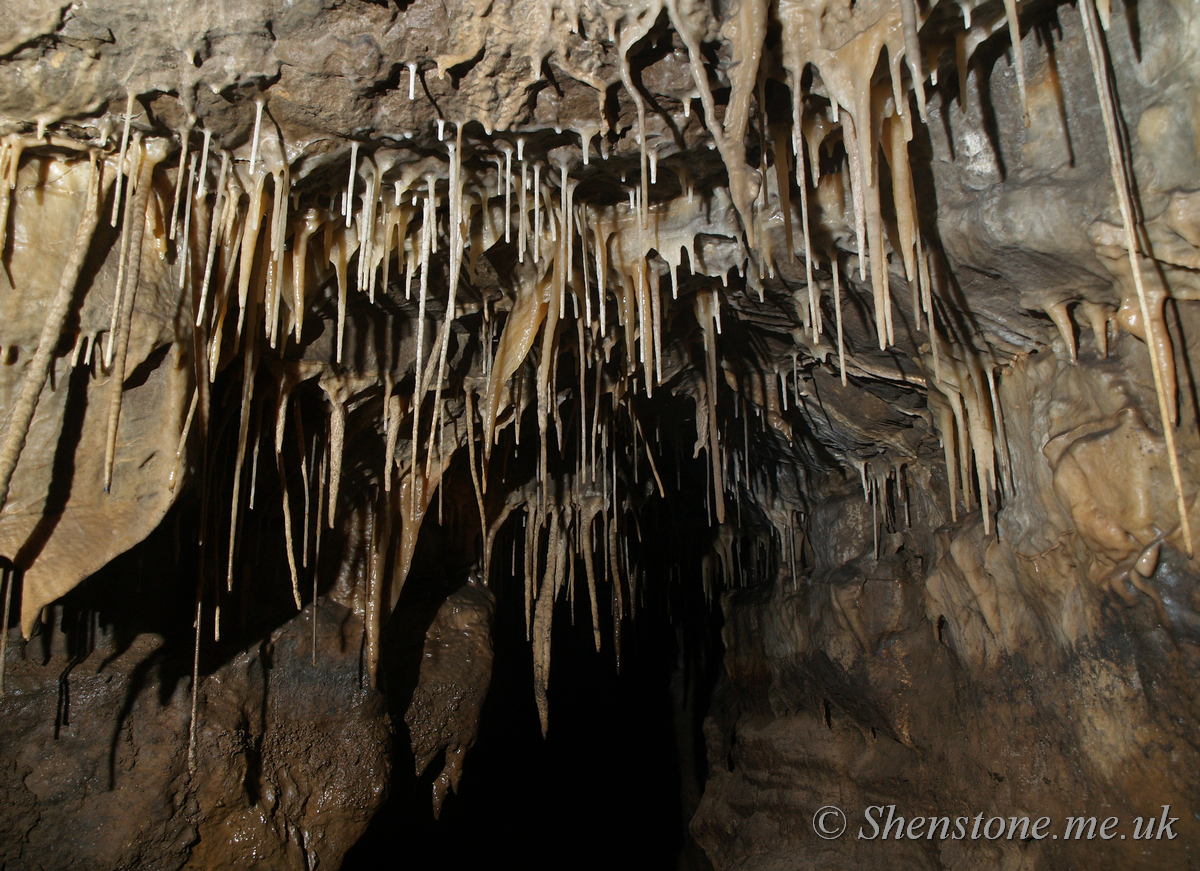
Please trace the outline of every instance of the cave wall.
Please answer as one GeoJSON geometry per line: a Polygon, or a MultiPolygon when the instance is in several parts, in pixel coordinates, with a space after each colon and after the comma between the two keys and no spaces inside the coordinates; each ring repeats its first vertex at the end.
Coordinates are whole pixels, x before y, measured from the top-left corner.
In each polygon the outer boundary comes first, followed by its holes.
{"type": "Polygon", "coordinates": [[[1026,495],[999,511],[995,531],[985,534],[977,511],[950,523],[935,482],[917,477],[881,498],[877,517],[860,493],[833,494],[814,509],[810,526],[812,570],[799,578],[782,566],[776,578],[725,594],[725,676],[706,724],[710,776],[691,830],[718,868],[757,868],[800,867],[1074,868],[1097,862],[1121,867],[1188,868],[1195,865],[1196,740],[1191,687],[1196,671],[1196,586],[1190,562],[1146,525],[1139,494],[1163,492],[1166,482],[1145,482],[1164,447],[1144,425],[1137,399],[1147,395],[1144,366],[1124,355],[1141,349],[1122,339],[1103,358],[1085,344],[1077,364],[1042,354],[1005,379],[1005,407],[1026,410],[1025,426],[1009,429],[1015,491],[1026,495]],[[963,817],[969,833],[976,818],[1050,818],[1045,839],[915,838],[884,840],[864,815],[871,806],[881,827],[890,808],[903,817],[963,817]],[[1113,840],[1066,840],[1061,833],[1068,817],[1119,818],[1113,840]],[[813,813],[825,804],[843,808],[850,824],[841,839],[825,840],[814,833],[813,813]],[[1172,840],[1134,841],[1133,820],[1159,817],[1165,804],[1175,820],[1172,840]]]}
{"type": "MultiPolygon", "coordinates": [[[[135,587],[108,576],[108,589],[85,585],[54,610],[54,623],[8,658],[2,735],[4,828],[0,844],[0,863],[12,869],[334,868],[363,833],[389,789],[391,732],[382,696],[363,681],[358,657],[362,622],[342,606],[326,602],[295,617],[247,649],[206,657],[207,680],[193,699],[189,648],[185,607],[178,622],[163,619],[175,603],[160,593],[142,593],[143,607],[114,608],[103,600],[115,589],[135,587]],[[193,704],[205,713],[200,721],[192,720],[193,704]]],[[[162,583],[151,570],[140,578],[148,587],[162,583]]],[[[136,560],[123,561],[120,569],[138,575],[136,560]]]]}

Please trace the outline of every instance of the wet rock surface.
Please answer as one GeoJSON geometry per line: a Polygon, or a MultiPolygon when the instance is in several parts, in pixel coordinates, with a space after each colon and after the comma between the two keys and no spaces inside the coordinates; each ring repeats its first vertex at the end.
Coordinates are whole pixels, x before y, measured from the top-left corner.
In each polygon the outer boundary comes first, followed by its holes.
{"type": "MultiPolygon", "coordinates": [[[[1136,494],[1156,491],[1137,482],[1136,457],[1151,454],[1112,447],[1143,438],[1124,378],[1140,369],[1084,352],[1076,365],[1040,357],[1005,385],[1027,396],[1030,429],[1009,430],[1016,499],[998,512],[996,531],[985,534],[977,512],[950,524],[933,492],[911,482],[907,495],[880,503],[873,536],[871,508],[858,495],[832,496],[814,509],[804,576],[780,572],[775,580],[725,594],[725,675],[706,726],[710,776],[691,830],[719,869],[872,867],[933,868],[1078,868],[1097,861],[1133,868],[1192,868],[1197,862],[1196,786],[1191,775],[1200,752],[1188,699],[1200,662],[1191,632],[1200,598],[1200,578],[1190,561],[1137,524],[1136,494]],[[890,811],[901,818],[965,817],[967,836],[880,836],[890,811]],[[992,818],[1050,818],[1041,838],[970,836],[978,814],[992,818]],[[1078,477],[1090,485],[1061,485],[1062,461],[1053,433],[1082,455],[1097,449],[1105,467],[1078,477]],[[843,837],[827,841],[814,832],[813,813],[826,804],[843,808],[849,825],[843,837]],[[1070,817],[1118,818],[1110,839],[1065,837],[1070,817]],[[1135,824],[1159,818],[1169,805],[1174,837],[1135,841],[1135,824]],[[1063,379],[1076,383],[1071,392],[1040,388],[1063,379]]],[[[1120,343],[1109,350],[1119,360],[1127,349],[1120,343]]]]}
{"type": "Polygon", "coordinates": [[[134,619],[104,626],[79,595],[68,598],[37,637],[9,648],[2,722],[3,864],[12,869],[336,868],[387,795],[390,768],[390,728],[381,698],[363,684],[360,664],[361,622],[339,605],[324,601],[315,618],[310,608],[203,677],[197,701],[196,739],[189,745],[192,699],[187,649],[156,634],[126,635],[134,619]]]}

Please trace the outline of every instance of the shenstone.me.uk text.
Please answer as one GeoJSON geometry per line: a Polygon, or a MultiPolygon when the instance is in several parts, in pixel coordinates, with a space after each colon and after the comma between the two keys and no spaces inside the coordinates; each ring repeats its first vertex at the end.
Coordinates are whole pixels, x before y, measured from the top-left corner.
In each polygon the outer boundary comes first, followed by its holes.
{"type": "MultiPolygon", "coordinates": [[[[972,816],[904,816],[894,805],[866,807],[855,835],[860,840],[1045,840],[1107,840],[1132,838],[1138,840],[1172,840],[1177,836],[1174,827],[1179,818],[1170,816],[1170,805],[1163,805],[1154,814],[1123,821],[1117,817],[1071,816],[1056,824],[1050,817],[1013,816],[1009,817],[978,815],[972,816]]],[[[846,813],[834,806],[824,806],[813,815],[813,829],[818,836],[828,840],[841,837],[849,827],[846,813]]]]}

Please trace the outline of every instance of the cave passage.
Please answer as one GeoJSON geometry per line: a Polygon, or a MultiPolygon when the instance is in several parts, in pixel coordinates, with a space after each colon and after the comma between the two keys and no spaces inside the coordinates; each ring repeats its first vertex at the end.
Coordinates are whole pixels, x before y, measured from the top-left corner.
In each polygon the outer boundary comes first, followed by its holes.
{"type": "MultiPolygon", "coordinates": [[[[524,550],[524,534],[515,522],[498,538],[489,585],[497,601],[491,616],[492,670],[473,744],[457,794],[447,797],[436,820],[430,795],[447,751],[438,752],[423,775],[413,776],[410,738],[401,726],[396,737],[396,764],[388,797],[359,843],[347,854],[344,869],[372,868],[394,855],[397,843],[405,844],[405,858],[465,869],[504,859],[528,868],[710,867],[685,827],[698,803],[706,766],[701,720],[720,658],[719,611],[702,597],[702,557],[713,530],[704,505],[705,463],[667,451],[658,460],[678,467],[679,485],[665,499],[649,498],[638,515],[639,539],[633,542],[630,594],[639,598],[615,633],[612,592],[601,589],[600,650],[596,649],[581,565],[574,566],[576,593],[557,602],[548,692],[549,728],[544,737],[530,688],[535,679],[525,616],[523,578],[512,573],[524,550]]],[[[418,543],[412,587],[400,607],[408,613],[431,613],[420,585],[432,587],[434,600],[458,582],[451,550],[462,534],[431,521],[418,543]]],[[[395,640],[388,655],[385,686],[395,722],[401,722],[413,677],[401,649],[415,656],[430,629],[423,618],[390,627],[395,640]]]]}
{"type": "Polygon", "coordinates": [[[438,821],[431,816],[430,789],[439,761],[426,776],[414,779],[403,761],[398,764],[388,801],[380,808],[362,840],[346,855],[344,870],[368,869],[394,858],[398,843],[404,845],[405,861],[437,863],[440,868],[467,869],[504,861],[529,869],[673,868],[684,847],[685,829],[680,765],[691,765],[694,791],[702,749],[698,722],[673,708],[672,679],[680,680],[676,634],[661,614],[643,614],[625,637],[621,671],[618,676],[611,649],[596,654],[587,631],[564,631],[556,635],[551,677],[552,725],[543,739],[531,693],[532,667],[518,602],[498,610],[494,672],[479,727],[480,738],[471,751],[458,794],[448,798],[438,821]],[[692,742],[692,758],[681,757],[679,728],[692,742]]]}

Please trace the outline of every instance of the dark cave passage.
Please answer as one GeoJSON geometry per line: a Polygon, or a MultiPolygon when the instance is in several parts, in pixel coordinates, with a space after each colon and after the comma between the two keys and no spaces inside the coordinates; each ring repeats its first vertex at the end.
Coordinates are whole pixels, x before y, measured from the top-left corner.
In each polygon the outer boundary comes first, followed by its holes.
{"type": "MultiPolygon", "coordinates": [[[[344,862],[345,871],[380,867],[402,845],[410,862],[433,862],[446,869],[468,869],[507,861],[526,869],[674,868],[685,851],[684,779],[689,777],[692,800],[703,777],[701,743],[694,695],[687,711],[678,707],[683,680],[676,632],[660,615],[644,614],[624,632],[621,670],[618,675],[610,644],[597,655],[585,625],[556,633],[550,684],[550,731],[543,740],[531,691],[533,669],[518,598],[502,599],[496,621],[494,673],[481,720],[479,741],[468,755],[459,792],[447,799],[439,820],[433,818],[429,793],[440,759],[422,777],[414,778],[400,749],[390,797],[344,862]]],[[[689,675],[691,693],[702,692],[704,675],[689,675]]]]}
{"type": "MultiPolygon", "coordinates": [[[[721,657],[719,610],[705,601],[700,576],[711,530],[704,497],[706,460],[686,458],[665,441],[659,464],[678,474],[679,490],[646,498],[637,516],[641,537],[628,544],[631,587],[623,588],[625,615],[620,624],[618,666],[611,586],[597,565],[601,650],[595,649],[582,557],[574,560],[573,593],[556,602],[548,695],[549,731],[543,739],[534,694],[534,662],[527,633],[521,564],[526,530],[512,522],[496,541],[489,584],[497,602],[491,619],[492,671],[474,745],[466,755],[459,791],[446,798],[439,819],[434,817],[430,794],[446,754],[440,752],[422,775],[416,777],[403,716],[411,691],[404,661],[424,639],[428,622],[388,628],[399,639],[388,656],[384,687],[396,732],[391,792],[362,839],[345,857],[346,871],[379,867],[403,843],[406,856],[456,870],[507,860],[527,869],[708,868],[707,860],[687,835],[687,824],[699,801],[706,770],[702,722],[721,657]]],[[[421,608],[421,600],[440,599],[461,574],[462,531],[444,527],[431,518],[421,537],[401,611],[429,613],[439,602],[421,608]]],[[[544,541],[537,558],[545,562],[547,547],[544,541]]]]}

